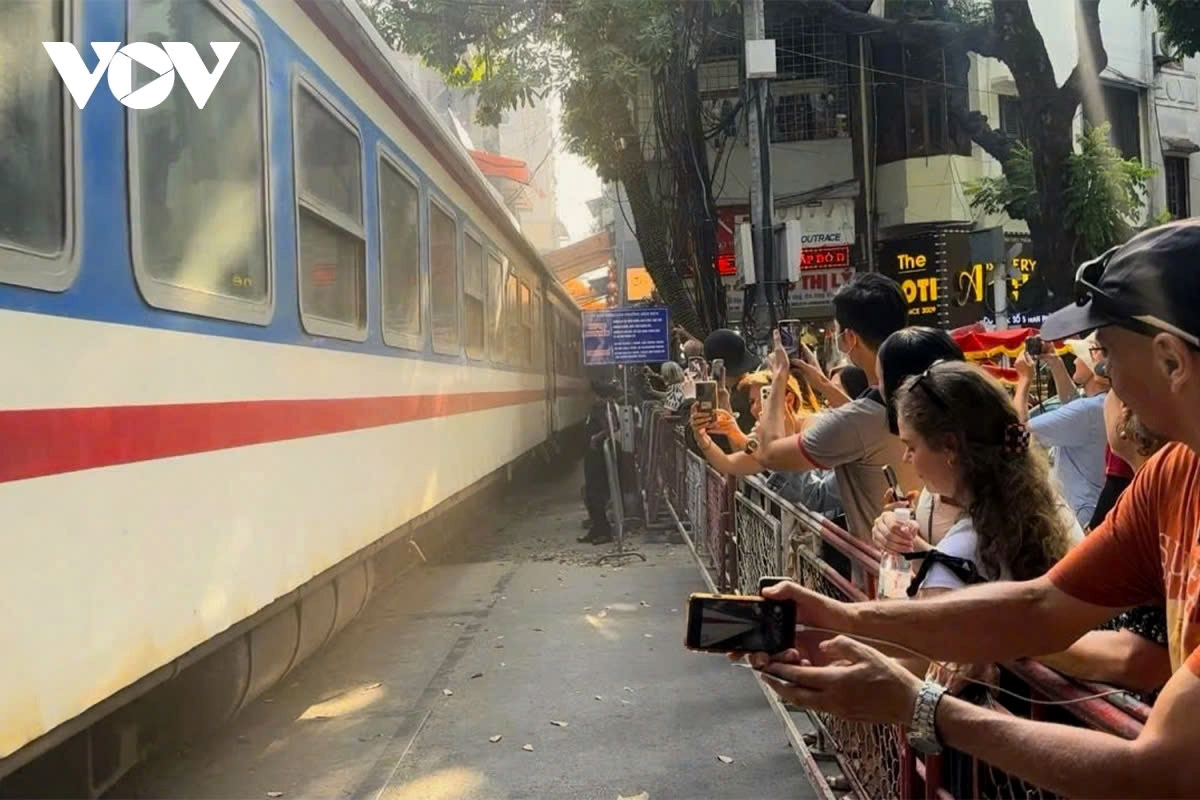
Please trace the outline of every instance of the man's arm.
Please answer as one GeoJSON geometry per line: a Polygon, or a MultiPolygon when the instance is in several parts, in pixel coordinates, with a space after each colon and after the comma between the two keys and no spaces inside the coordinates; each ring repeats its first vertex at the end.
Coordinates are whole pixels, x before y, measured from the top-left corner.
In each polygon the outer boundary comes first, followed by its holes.
{"type": "Polygon", "coordinates": [[[1041,357],[1042,361],[1047,365],[1051,373],[1059,400],[1064,405],[1079,397],[1077,389],[1061,357],[1056,354],[1048,354],[1041,357]]]}
{"type": "MultiPolygon", "coordinates": [[[[943,661],[970,662],[1002,661],[1062,651],[1086,632],[1114,616],[1121,610],[1082,602],[1059,589],[1045,576],[1030,581],[989,583],[971,586],[934,598],[897,603],[886,601],[831,605],[834,624],[825,626],[854,635],[893,642],[943,661]]],[[[797,621],[804,623],[803,607],[797,621]]]]}
{"type": "Polygon", "coordinates": [[[1195,797],[1200,783],[1200,761],[1194,757],[1200,746],[1200,727],[1193,723],[1200,715],[1200,680],[1187,668],[1178,669],[1161,694],[1140,736],[1133,742],[1108,733],[1077,727],[1028,720],[988,710],[946,695],[938,705],[937,729],[944,743],[1059,795],[1074,797],[1150,798],[1195,797]]]}
{"type": "Polygon", "coordinates": [[[1170,679],[1172,673],[1168,649],[1130,630],[1104,630],[1088,632],[1063,652],[1038,657],[1038,661],[1068,675],[1085,680],[1107,683],[1139,691],[1151,691],[1159,689],[1170,679]]]}

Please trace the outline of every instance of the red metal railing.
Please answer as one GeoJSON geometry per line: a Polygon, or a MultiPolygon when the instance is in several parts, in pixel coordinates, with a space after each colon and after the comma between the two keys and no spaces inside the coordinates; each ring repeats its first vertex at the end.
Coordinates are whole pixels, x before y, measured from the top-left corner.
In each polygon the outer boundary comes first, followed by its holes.
{"type": "MultiPolygon", "coordinates": [[[[833,524],[826,518],[776,494],[758,477],[735,479],[721,475],[686,450],[683,437],[670,419],[660,413],[646,415],[647,424],[659,427],[649,438],[654,445],[643,472],[647,495],[656,492],[682,530],[691,527],[690,536],[720,589],[756,593],[759,576],[783,573],[809,588],[852,603],[873,597],[881,552],[870,543],[833,524]],[[853,565],[862,585],[857,585],[822,556],[833,551],[853,565]]],[[[947,750],[942,756],[921,758],[909,748],[902,728],[849,722],[823,714],[808,713],[818,733],[816,747],[834,756],[857,798],[874,798],[1053,797],[1049,792],[961,753],[947,750]]],[[[991,696],[984,702],[999,712],[1082,725],[1132,739],[1139,734],[1150,708],[1124,694],[1054,708],[991,696]]],[[[1036,662],[1025,660],[1000,665],[1004,687],[1021,695],[1046,700],[1076,699],[1111,689],[1068,678],[1036,662]]]]}

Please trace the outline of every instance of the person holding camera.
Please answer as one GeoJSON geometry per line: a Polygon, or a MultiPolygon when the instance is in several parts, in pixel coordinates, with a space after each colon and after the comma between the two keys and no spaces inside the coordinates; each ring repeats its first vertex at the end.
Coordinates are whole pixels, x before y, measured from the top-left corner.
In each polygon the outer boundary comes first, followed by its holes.
{"type": "Polygon", "coordinates": [[[1014,401],[1023,422],[1028,424],[1030,432],[1042,446],[1056,448],[1053,474],[1081,526],[1087,526],[1093,515],[1106,479],[1104,396],[1110,385],[1108,379],[1097,374],[1092,340],[1073,339],[1066,342],[1075,358],[1074,375],[1068,373],[1062,359],[1047,348],[1034,346],[1037,355],[1031,354],[1028,342],[1026,351],[1015,363],[1018,379],[1014,401]],[[1030,418],[1029,409],[1029,391],[1039,361],[1049,366],[1062,406],[1030,418]]]}
{"type": "Polygon", "coordinates": [[[937,754],[951,747],[1058,796],[1135,798],[1195,797],[1200,783],[1200,761],[1193,756],[1200,741],[1200,571],[1200,397],[1200,274],[1194,259],[1200,248],[1200,218],[1153,227],[1080,267],[1075,281],[1075,303],[1049,316],[1043,327],[1046,337],[1055,339],[1095,330],[1114,388],[1143,425],[1168,443],[1146,461],[1104,522],[1043,576],[1023,581],[994,581],[919,600],[843,603],[787,581],[761,590],[765,599],[793,602],[800,626],[792,650],[750,654],[751,665],[763,671],[769,687],[793,705],[857,721],[908,726],[907,742],[921,754],[937,754]],[[1042,720],[1026,719],[955,699],[934,681],[923,681],[868,641],[915,650],[930,658],[962,662],[997,662],[1058,652],[1125,609],[1147,604],[1164,605],[1171,673],[1137,738],[1042,720]]]}

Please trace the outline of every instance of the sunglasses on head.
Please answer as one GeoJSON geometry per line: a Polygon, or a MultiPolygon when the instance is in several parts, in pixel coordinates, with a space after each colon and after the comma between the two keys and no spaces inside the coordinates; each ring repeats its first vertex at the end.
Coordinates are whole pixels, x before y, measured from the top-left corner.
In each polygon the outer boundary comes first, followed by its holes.
{"type": "Polygon", "coordinates": [[[950,408],[948,401],[945,399],[937,388],[932,378],[932,371],[940,365],[948,361],[945,359],[938,359],[931,364],[925,371],[918,375],[913,385],[920,386],[930,399],[944,411],[949,412],[950,408]]]}
{"type": "Polygon", "coordinates": [[[1151,336],[1164,332],[1178,336],[1193,347],[1200,348],[1200,338],[1186,332],[1154,315],[1136,313],[1115,296],[1100,288],[1099,283],[1107,265],[1120,246],[1112,248],[1097,258],[1081,264],[1077,271],[1075,283],[1075,301],[1080,307],[1091,303],[1101,314],[1110,319],[1117,325],[1138,334],[1151,336]]]}

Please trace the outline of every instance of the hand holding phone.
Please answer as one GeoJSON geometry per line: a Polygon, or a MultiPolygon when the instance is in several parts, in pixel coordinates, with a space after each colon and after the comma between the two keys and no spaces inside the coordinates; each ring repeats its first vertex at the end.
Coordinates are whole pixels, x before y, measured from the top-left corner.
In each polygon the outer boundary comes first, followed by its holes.
{"type": "Polygon", "coordinates": [[[696,405],[699,412],[711,414],[717,409],[717,382],[710,380],[697,380],[695,384],[696,405]]]}
{"type": "Polygon", "coordinates": [[[787,319],[779,321],[778,327],[781,343],[789,357],[799,357],[802,340],[802,322],[797,319],[787,319]]]}
{"type": "Polygon", "coordinates": [[[882,469],[896,503],[903,503],[907,501],[907,496],[902,490],[899,485],[896,473],[891,465],[884,465],[882,469]]]}
{"type": "Polygon", "coordinates": [[[742,652],[779,653],[793,646],[795,639],[795,604],[789,601],[774,601],[754,596],[696,593],[689,597],[685,647],[692,651],[720,653],[742,652]]]}

